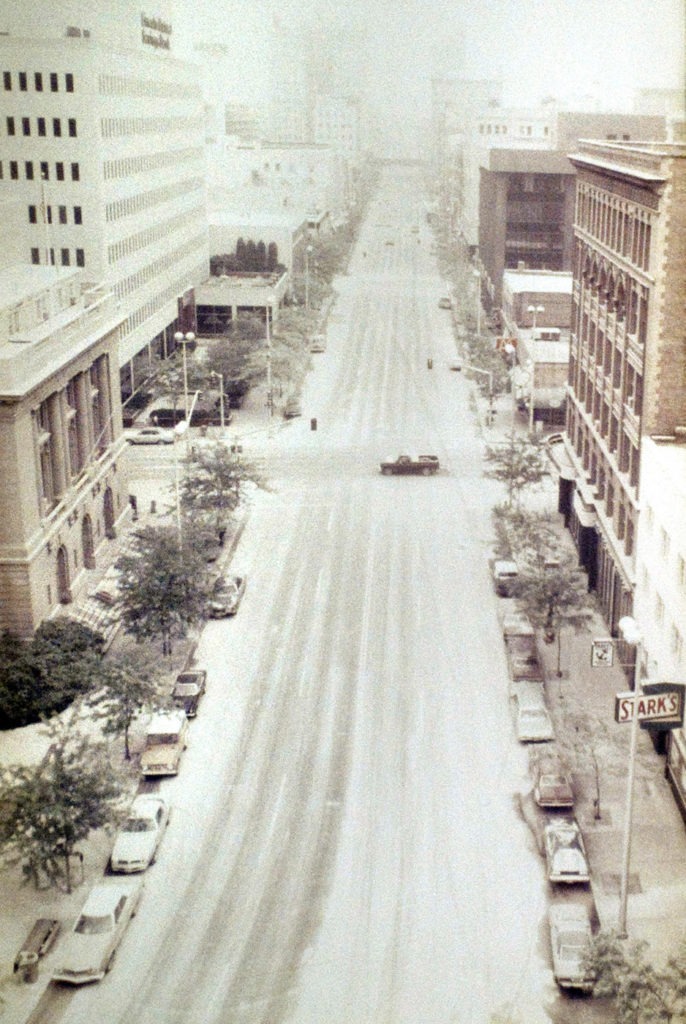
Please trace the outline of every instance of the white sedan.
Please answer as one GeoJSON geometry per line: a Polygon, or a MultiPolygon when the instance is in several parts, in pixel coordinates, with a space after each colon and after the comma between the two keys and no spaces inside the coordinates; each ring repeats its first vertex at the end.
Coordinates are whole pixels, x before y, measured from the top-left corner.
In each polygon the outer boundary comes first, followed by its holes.
{"type": "Polygon", "coordinates": [[[142,428],[134,433],[128,435],[128,439],[129,443],[139,445],[147,445],[170,444],[174,444],[174,431],[156,426],[150,426],[142,428]]]}
{"type": "Polygon", "coordinates": [[[164,800],[156,796],[140,795],[133,801],[127,817],[117,835],[110,859],[111,871],[118,873],[130,873],[142,871],[153,863],[159,845],[169,821],[169,808],[164,800]]]}
{"type": "Polygon", "coordinates": [[[135,913],[142,894],[142,882],[97,884],[91,891],[71,931],[59,948],[58,965],[52,976],[54,981],[77,985],[101,980],[112,965],[116,951],[127,925],[135,913]]]}
{"type": "Polygon", "coordinates": [[[577,989],[586,992],[593,991],[594,979],[592,973],[584,969],[584,957],[592,937],[592,930],[588,910],[584,905],[576,903],[553,904],[549,910],[549,922],[554,974],[556,982],[560,987],[577,989]]]}
{"type": "Polygon", "coordinates": [[[544,702],[541,683],[521,682],[513,697],[516,736],[520,742],[545,742],[555,739],[553,723],[544,702]]]}

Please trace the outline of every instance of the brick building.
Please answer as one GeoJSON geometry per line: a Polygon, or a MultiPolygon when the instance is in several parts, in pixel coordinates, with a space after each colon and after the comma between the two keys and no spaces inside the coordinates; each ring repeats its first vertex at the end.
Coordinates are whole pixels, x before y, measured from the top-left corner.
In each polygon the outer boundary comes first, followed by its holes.
{"type": "Polygon", "coordinates": [[[635,584],[635,552],[641,492],[641,439],[644,435],[671,436],[686,423],[686,334],[684,311],[686,293],[686,145],[674,143],[617,143],[583,142],[570,158],[577,172],[572,328],[566,426],[569,467],[560,482],[560,510],[564,512],[592,587],[597,591],[604,613],[613,631],[622,615],[632,614],[635,584]]]}

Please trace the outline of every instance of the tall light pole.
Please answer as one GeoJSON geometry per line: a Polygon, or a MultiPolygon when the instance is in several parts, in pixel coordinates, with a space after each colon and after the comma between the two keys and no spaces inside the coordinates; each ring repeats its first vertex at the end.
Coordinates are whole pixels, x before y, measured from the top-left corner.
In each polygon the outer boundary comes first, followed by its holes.
{"type": "Polygon", "coordinates": [[[182,528],[182,522],[180,498],[180,488],[179,467],[177,449],[177,440],[186,433],[188,426],[188,421],[184,419],[175,425],[174,430],[173,450],[174,460],[175,495],[177,534],[180,547],[183,539],[182,528]]]}
{"type": "Polygon", "coordinates": [[[309,286],[310,282],[309,273],[309,257],[313,250],[313,245],[307,245],[305,249],[305,304],[306,312],[309,316],[310,305],[309,296],[309,286]]]}
{"type": "Polygon", "coordinates": [[[267,356],[267,397],[270,421],[273,415],[272,373],[272,355],[271,332],[271,325],[270,321],[272,308],[275,298],[273,295],[268,295],[266,302],[266,334],[267,356]]]}
{"type": "Polygon", "coordinates": [[[179,331],[174,334],[174,338],[177,345],[182,345],[183,371],[184,393],[184,418],[188,421],[188,386],[187,363],[186,345],[195,341],[195,334],[192,332],[183,333],[179,331]]]}
{"type": "Polygon", "coordinates": [[[477,331],[477,335],[480,336],[481,326],[481,272],[478,268],[474,268],[472,272],[476,285],[476,311],[477,331]]]}
{"type": "Polygon", "coordinates": [[[545,308],[541,305],[528,305],[527,310],[532,316],[532,339],[530,369],[530,389],[529,412],[529,432],[533,433],[534,428],[535,382],[535,347],[536,339],[537,315],[545,312],[545,308]]]}
{"type": "Polygon", "coordinates": [[[623,842],[618,925],[618,933],[620,937],[627,938],[627,913],[631,842],[635,761],[639,729],[638,698],[643,694],[640,679],[640,656],[642,637],[636,622],[631,616],[625,616],[618,621],[618,628],[623,640],[635,648],[634,691],[634,708],[631,727],[626,799],[625,822],[623,842]]]}
{"type": "Polygon", "coordinates": [[[222,374],[211,370],[210,376],[218,379],[220,391],[220,420],[222,436],[223,436],[225,423],[224,410],[224,394],[223,381],[224,379],[222,374]]]}

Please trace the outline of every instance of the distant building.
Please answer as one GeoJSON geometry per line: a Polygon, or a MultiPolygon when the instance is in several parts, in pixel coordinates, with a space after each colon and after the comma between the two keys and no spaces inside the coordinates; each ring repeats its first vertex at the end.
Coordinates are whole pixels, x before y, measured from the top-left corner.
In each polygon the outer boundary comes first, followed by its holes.
{"type": "Polygon", "coordinates": [[[686,144],[583,142],[570,157],[577,174],[572,330],[566,430],[570,467],[560,480],[560,505],[613,635],[622,616],[633,612],[636,577],[636,548],[642,487],[641,442],[645,435],[675,436],[686,421],[686,339],[684,322],[686,247],[686,144]]]}

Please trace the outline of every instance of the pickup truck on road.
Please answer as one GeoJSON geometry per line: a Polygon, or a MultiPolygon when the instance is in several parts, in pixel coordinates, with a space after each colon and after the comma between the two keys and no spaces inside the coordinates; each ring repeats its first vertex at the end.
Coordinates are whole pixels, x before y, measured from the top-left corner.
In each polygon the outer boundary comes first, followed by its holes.
{"type": "Polygon", "coordinates": [[[440,467],[439,458],[434,455],[400,455],[394,460],[389,459],[380,463],[381,474],[386,475],[406,474],[431,475],[437,473],[440,467]]]}

